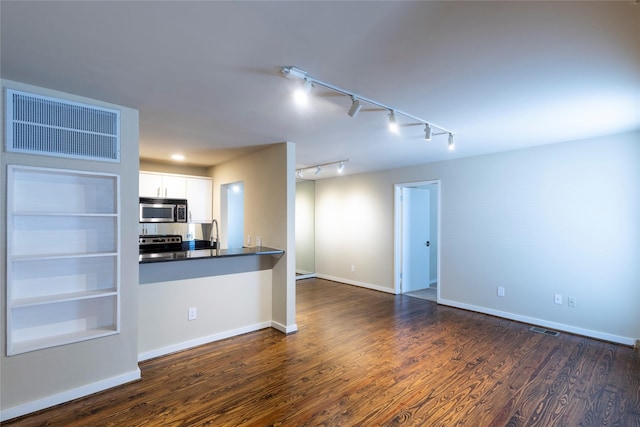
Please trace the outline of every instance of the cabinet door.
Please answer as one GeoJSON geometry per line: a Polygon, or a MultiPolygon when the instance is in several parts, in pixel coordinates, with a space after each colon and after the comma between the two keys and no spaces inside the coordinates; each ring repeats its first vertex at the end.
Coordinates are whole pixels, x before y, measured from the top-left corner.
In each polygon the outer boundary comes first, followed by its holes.
{"type": "Polygon", "coordinates": [[[182,199],[187,198],[186,189],[186,178],[181,176],[167,175],[163,175],[162,179],[164,190],[164,194],[161,194],[160,197],[175,198],[180,198],[182,199]]]}
{"type": "Polygon", "coordinates": [[[139,193],[140,197],[164,197],[163,192],[164,192],[163,185],[163,176],[159,174],[146,173],[142,172],[139,175],[139,193]]]}
{"type": "Polygon", "coordinates": [[[212,221],[212,195],[213,187],[211,179],[203,178],[192,178],[190,177],[186,179],[186,184],[188,204],[189,214],[189,222],[207,222],[207,223],[212,221]]]}

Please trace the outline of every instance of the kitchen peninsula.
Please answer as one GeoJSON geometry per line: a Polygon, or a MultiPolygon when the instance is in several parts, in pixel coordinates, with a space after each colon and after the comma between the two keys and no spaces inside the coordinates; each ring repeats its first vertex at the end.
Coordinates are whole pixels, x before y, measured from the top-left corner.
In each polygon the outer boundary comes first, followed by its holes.
{"type": "Polygon", "coordinates": [[[266,247],[245,247],[234,249],[199,249],[167,252],[149,253],[139,254],[140,272],[139,284],[144,284],[170,280],[178,280],[188,278],[214,276],[243,272],[271,269],[284,253],[284,250],[266,247]],[[184,264],[179,261],[197,261],[210,261],[206,263],[201,262],[184,264]]]}
{"type": "Polygon", "coordinates": [[[225,338],[274,326],[272,316],[273,270],[284,258],[284,250],[263,247],[231,249],[203,249],[139,255],[139,360],[144,360],[225,338]]]}
{"type": "MultiPolygon", "coordinates": [[[[266,328],[274,328],[286,334],[296,332],[295,315],[295,260],[294,245],[295,151],[292,143],[276,144],[218,165],[208,170],[207,174],[213,181],[213,218],[220,218],[223,224],[229,224],[222,209],[225,189],[230,183],[242,182],[244,190],[244,235],[262,236],[263,247],[226,249],[229,245],[226,237],[222,235],[222,247],[219,253],[208,248],[182,251],[171,256],[171,260],[158,261],[142,260],[138,257],[139,274],[138,297],[138,360],[145,360],[199,345],[266,328]]],[[[141,164],[140,169],[164,174],[175,173],[191,174],[190,170],[169,169],[147,161],[141,164]]],[[[151,230],[146,233],[181,234],[184,240],[189,241],[181,230],[151,230]]],[[[205,240],[210,234],[208,230],[200,234],[197,228],[192,238],[205,240]]]]}

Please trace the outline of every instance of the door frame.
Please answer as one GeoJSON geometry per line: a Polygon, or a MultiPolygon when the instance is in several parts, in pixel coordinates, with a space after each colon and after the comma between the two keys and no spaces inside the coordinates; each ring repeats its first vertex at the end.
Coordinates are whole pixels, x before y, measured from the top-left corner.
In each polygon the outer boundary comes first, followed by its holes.
{"type": "Polygon", "coordinates": [[[436,196],[436,201],[437,205],[436,209],[437,215],[436,238],[436,261],[437,299],[439,303],[442,285],[441,278],[441,180],[435,179],[436,180],[417,181],[394,184],[394,293],[398,294],[402,293],[402,283],[401,279],[403,260],[403,245],[402,238],[403,234],[402,207],[402,189],[405,187],[416,187],[430,185],[434,185],[437,192],[436,196]]]}

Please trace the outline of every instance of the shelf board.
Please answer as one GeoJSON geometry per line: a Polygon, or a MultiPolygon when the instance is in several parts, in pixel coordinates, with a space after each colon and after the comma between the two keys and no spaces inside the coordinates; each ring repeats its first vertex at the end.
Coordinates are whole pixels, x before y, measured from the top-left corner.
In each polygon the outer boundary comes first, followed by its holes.
{"type": "Polygon", "coordinates": [[[59,217],[117,217],[118,213],[116,212],[97,213],[77,212],[43,212],[21,211],[11,213],[13,216],[44,217],[53,217],[51,216],[59,217]]]}
{"type": "Polygon", "coordinates": [[[10,304],[12,309],[23,308],[47,304],[67,302],[71,301],[84,300],[97,298],[117,296],[117,291],[112,289],[111,290],[78,292],[65,294],[41,296],[37,297],[23,298],[15,300],[10,304]]]}
{"type": "Polygon", "coordinates": [[[118,256],[117,252],[110,251],[108,252],[84,253],[54,254],[23,255],[9,256],[9,261],[14,262],[28,261],[45,260],[65,259],[76,258],[110,257],[118,256]]]}
{"type": "Polygon", "coordinates": [[[119,332],[115,324],[107,328],[90,329],[72,333],[45,337],[37,339],[25,341],[14,341],[12,346],[11,344],[7,352],[9,356],[36,350],[57,346],[69,344],[112,335],[119,333],[119,332]]]}

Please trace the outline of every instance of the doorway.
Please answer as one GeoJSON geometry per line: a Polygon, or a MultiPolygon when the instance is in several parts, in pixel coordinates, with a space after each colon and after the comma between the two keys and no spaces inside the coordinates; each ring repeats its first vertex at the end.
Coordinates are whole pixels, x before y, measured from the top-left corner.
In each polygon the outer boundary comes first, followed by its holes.
{"type": "Polygon", "coordinates": [[[244,224],[244,182],[235,182],[221,185],[221,233],[222,247],[230,249],[239,248],[243,248],[244,224]]]}
{"type": "Polygon", "coordinates": [[[440,180],[404,183],[395,185],[395,261],[394,286],[396,294],[405,294],[435,301],[440,298],[439,262],[440,246],[440,180]]]}

